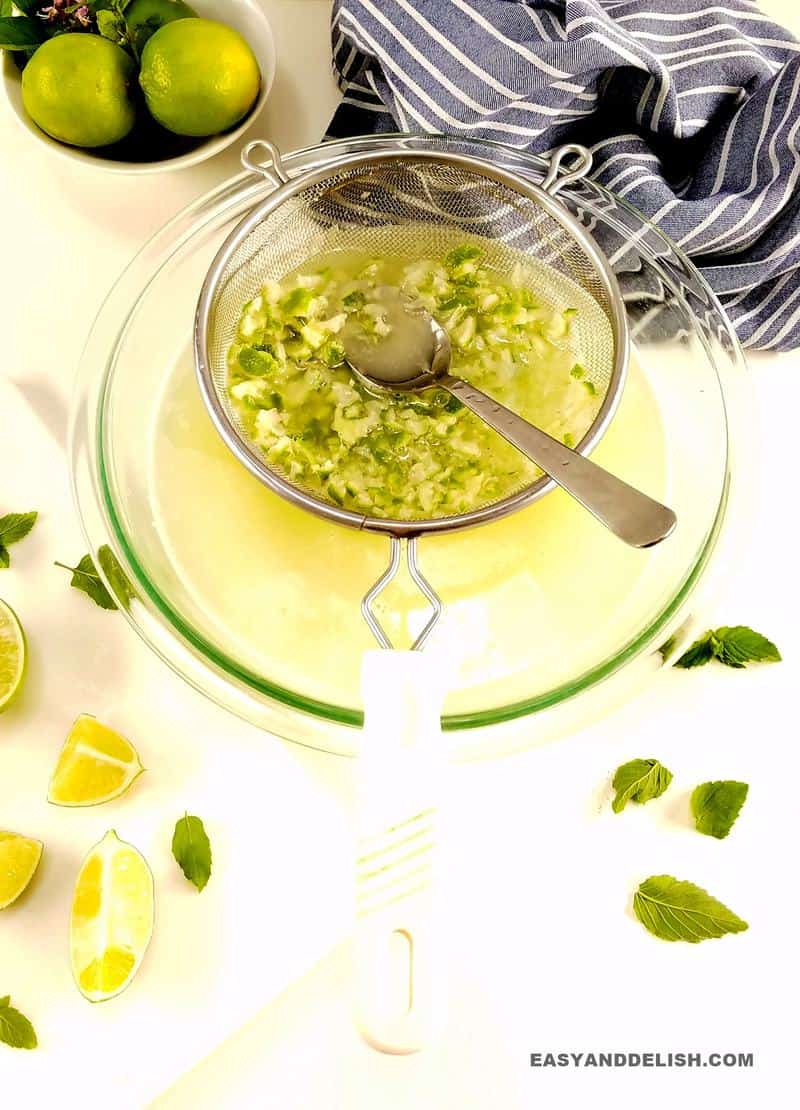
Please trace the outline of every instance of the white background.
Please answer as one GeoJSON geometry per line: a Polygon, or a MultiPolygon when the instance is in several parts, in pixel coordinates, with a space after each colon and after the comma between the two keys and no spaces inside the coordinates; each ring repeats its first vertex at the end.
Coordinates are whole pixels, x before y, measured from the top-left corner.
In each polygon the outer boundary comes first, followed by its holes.
{"type": "MultiPolygon", "coordinates": [[[[449,883],[451,1014],[447,1034],[437,1046],[413,1059],[382,1058],[361,1045],[350,1028],[347,942],[352,834],[352,766],[282,744],[223,714],[158,665],[118,617],[94,609],[50,564],[84,552],[68,497],[62,456],[71,380],[89,323],[110,283],[151,232],[184,204],[238,169],[236,150],[182,174],[151,178],[114,178],[56,159],[24,133],[4,105],[0,111],[3,345],[0,402],[0,511],[39,508],[43,518],[0,579],[0,592],[23,616],[31,641],[30,677],[24,700],[0,720],[0,824],[46,840],[46,859],[28,895],[0,917],[0,985],[35,1021],[42,1046],[33,1054],[0,1049],[0,1098],[9,1106],[141,1107],[170,1087],[155,1104],[162,1110],[265,1107],[293,1110],[566,1107],[592,1099],[624,1106],[718,1103],[741,1107],[792,1083],[797,979],[796,851],[798,630],[795,415],[800,409],[800,358],[794,355],[753,359],[754,413],[762,434],[750,544],[741,550],[709,623],[751,623],[779,643],[786,662],[741,673],[716,668],[663,674],[637,701],[580,734],[517,757],[453,769],[449,883]],[[65,928],[71,888],[82,853],[112,825],[146,851],[160,890],[159,922],[149,956],[130,992],[106,1007],[88,1007],[68,981],[65,928]],[[64,814],[43,803],[48,773],[71,720],[82,711],[96,713],[136,740],[149,771],[127,799],[99,811],[64,814]],[[707,887],[751,923],[748,933],[697,946],[660,944],[631,917],[630,894],[642,877],[665,870],[707,887]],[[529,1052],[568,1051],[753,1051],[755,1070],[645,1071],[531,1070],[529,1052]],[[697,836],[687,822],[687,796],[695,783],[720,776],[750,781],[751,795],[733,834],[725,843],[697,836]],[[185,887],[167,854],[172,823],[186,805],[206,818],[215,846],[215,876],[201,897],[185,887]],[[608,809],[608,777],[624,759],[655,754],[676,773],[672,788],[656,802],[614,817],[608,809]]],[[[337,100],[329,68],[328,0],[264,0],[275,32],[280,67],[266,112],[253,129],[289,149],[318,140],[337,100]]],[[[763,6],[800,32],[792,0],[774,0],[763,6]]]]}

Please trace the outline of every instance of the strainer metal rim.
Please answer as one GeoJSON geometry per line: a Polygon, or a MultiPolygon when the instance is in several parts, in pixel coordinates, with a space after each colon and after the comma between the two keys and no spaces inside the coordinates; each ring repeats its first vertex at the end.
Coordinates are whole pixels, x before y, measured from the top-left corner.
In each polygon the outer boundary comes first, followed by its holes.
{"type": "Polygon", "coordinates": [[[322,167],[283,182],[237,224],[218,249],[201,287],[195,318],[194,347],[196,376],[207,410],[221,439],[247,470],[275,493],[294,504],[321,517],[352,528],[403,538],[460,530],[496,520],[533,503],[558,486],[547,474],[513,495],[470,512],[424,520],[388,520],[354,512],[313,496],[273,470],[255,446],[249,444],[235,431],[221,403],[213,379],[208,350],[208,326],[217,287],[233,253],[258,224],[292,196],[342,170],[405,161],[441,162],[478,173],[539,204],[574,237],[591,261],[606,287],[616,345],[607,391],[597,416],[575,450],[587,456],[603,436],[618,406],[627,373],[630,341],[627,319],[616,277],[606,258],[585,228],[554,196],[545,189],[483,159],[446,150],[410,151],[398,143],[398,149],[343,155],[322,167]]]}

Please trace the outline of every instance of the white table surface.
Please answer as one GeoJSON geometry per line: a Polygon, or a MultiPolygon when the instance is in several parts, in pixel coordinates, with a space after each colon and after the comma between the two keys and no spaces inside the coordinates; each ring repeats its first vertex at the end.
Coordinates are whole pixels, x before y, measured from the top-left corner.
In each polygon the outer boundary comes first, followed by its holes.
{"type": "MultiPolygon", "coordinates": [[[[741,673],[716,668],[663,674],[634,702],[573,737],[513,758],[456,767],[451,776],[452,841],[449,874],[451,1020],[442,1042],[416,1058],[382,1058],[359,1043],[349,1020],[347,931],[353,824],[352,765],[285,745],[222,713],[157,663],[119,617],[94,609],[50,563],[84,553],[61,462],[72,377],[87,328],[108,286],[150,233],[177,209],[238,169],[235,149],[187,172],[147,179],[111,177],[55,159],[26,135],[3,104],[0,108],[0,209],[4,213],[0,395],[0,511],[39,508],[43,518],[0,576],[0,593],[24,616],[32,646],[26,696],[0,720],[0,825],[46,839],[43,870],[21,903],[0,916],[0,995],[8,992],[36,1023],[42,1047],[32,1054],[0,1049],[0,1100],[10,1107],[158,1107],[162,1110],[265,1107],[293,1110],[561,1107],[598,1097],[624,1106],[750,1102],[793,1076],[795,1021],[786,1010],[797,991],[796,783],[800,766],[794,697],[799,647],[794,413],[800,411],[800,355],[753,358],[754,412],[762,443],[750,544],[740,552],[707,623],[750,623],[778,642],[786,662],[741,673]],[[65,916],[80,855],[111,825],[145,849],[163,894],[156,939],[134,987],[108,1007],[88,1007],[67,980],[65,916]],[[104,809],[64,814],[43,803],[47,776],[70,721],[83,710],[107,719],[137,740],[150,773],[129,797],[104,809]],[[662,944],[631,917],[630,896],[640,878],[665,870],[712,890],[751,923],[748,933],[698,946],[662,944]],[[754,1070],[531,1070],[529,1052],[588,1051],[753,1051],[754,1070]],[[749,780],[752,792],[732,837],[721,843],[697,836],[686,822],[686,796],[695,783],[720,776],[749,780]],[[206,818],[215,845],[215,876],[201,897],[181,884],[167,853],[172,824],[185,805],[206,818]],[[618,817],[608,810],[608,776],[625,758],[656,755],[676,773],[664,798],[618,817]]],[[[289,149],[317,141],[337,101],[329,66],[328,0],[263,0],[274,25],[280,66],[266,113],[252,129],[289,149]]],[[[773,0],[763,6],[800,32],[793,0],[773,0]]]]}

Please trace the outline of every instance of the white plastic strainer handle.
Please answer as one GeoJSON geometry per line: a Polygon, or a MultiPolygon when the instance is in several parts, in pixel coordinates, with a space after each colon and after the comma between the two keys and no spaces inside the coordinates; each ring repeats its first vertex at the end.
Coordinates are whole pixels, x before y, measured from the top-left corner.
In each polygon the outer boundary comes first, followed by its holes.
{"type": "Polygon", "coordinates": [[[444,1020],[440,917],[437,906],[438,801],[446,759],[440,721],[444,682],[433,656],[414,651],[380,650],[366,653],[361,671],[365,718],[359,762],[359,833],[356,870],[355,971],[356,1021],[363,1038],[373,1047],[386,1053],[405,1054],[420,1050],[435,1034],[444,1020]]]}

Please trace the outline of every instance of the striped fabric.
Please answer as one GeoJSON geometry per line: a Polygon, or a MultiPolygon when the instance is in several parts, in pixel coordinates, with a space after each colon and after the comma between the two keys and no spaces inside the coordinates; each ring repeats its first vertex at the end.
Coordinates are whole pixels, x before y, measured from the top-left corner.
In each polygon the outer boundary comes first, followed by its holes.
{"type": "Polygon", "coordinates": [[[584,143],[595,152],[595,178],[657,222],[694,260],[720,298],[745,346],[781,350],[800,346],[800,43],[747,0],[444,0],[335,0],[333,18],[334,65],[345,96],[329,130],[332,137],[400,129],[489,138],[542,154],[568,139],[584,143]]]}

